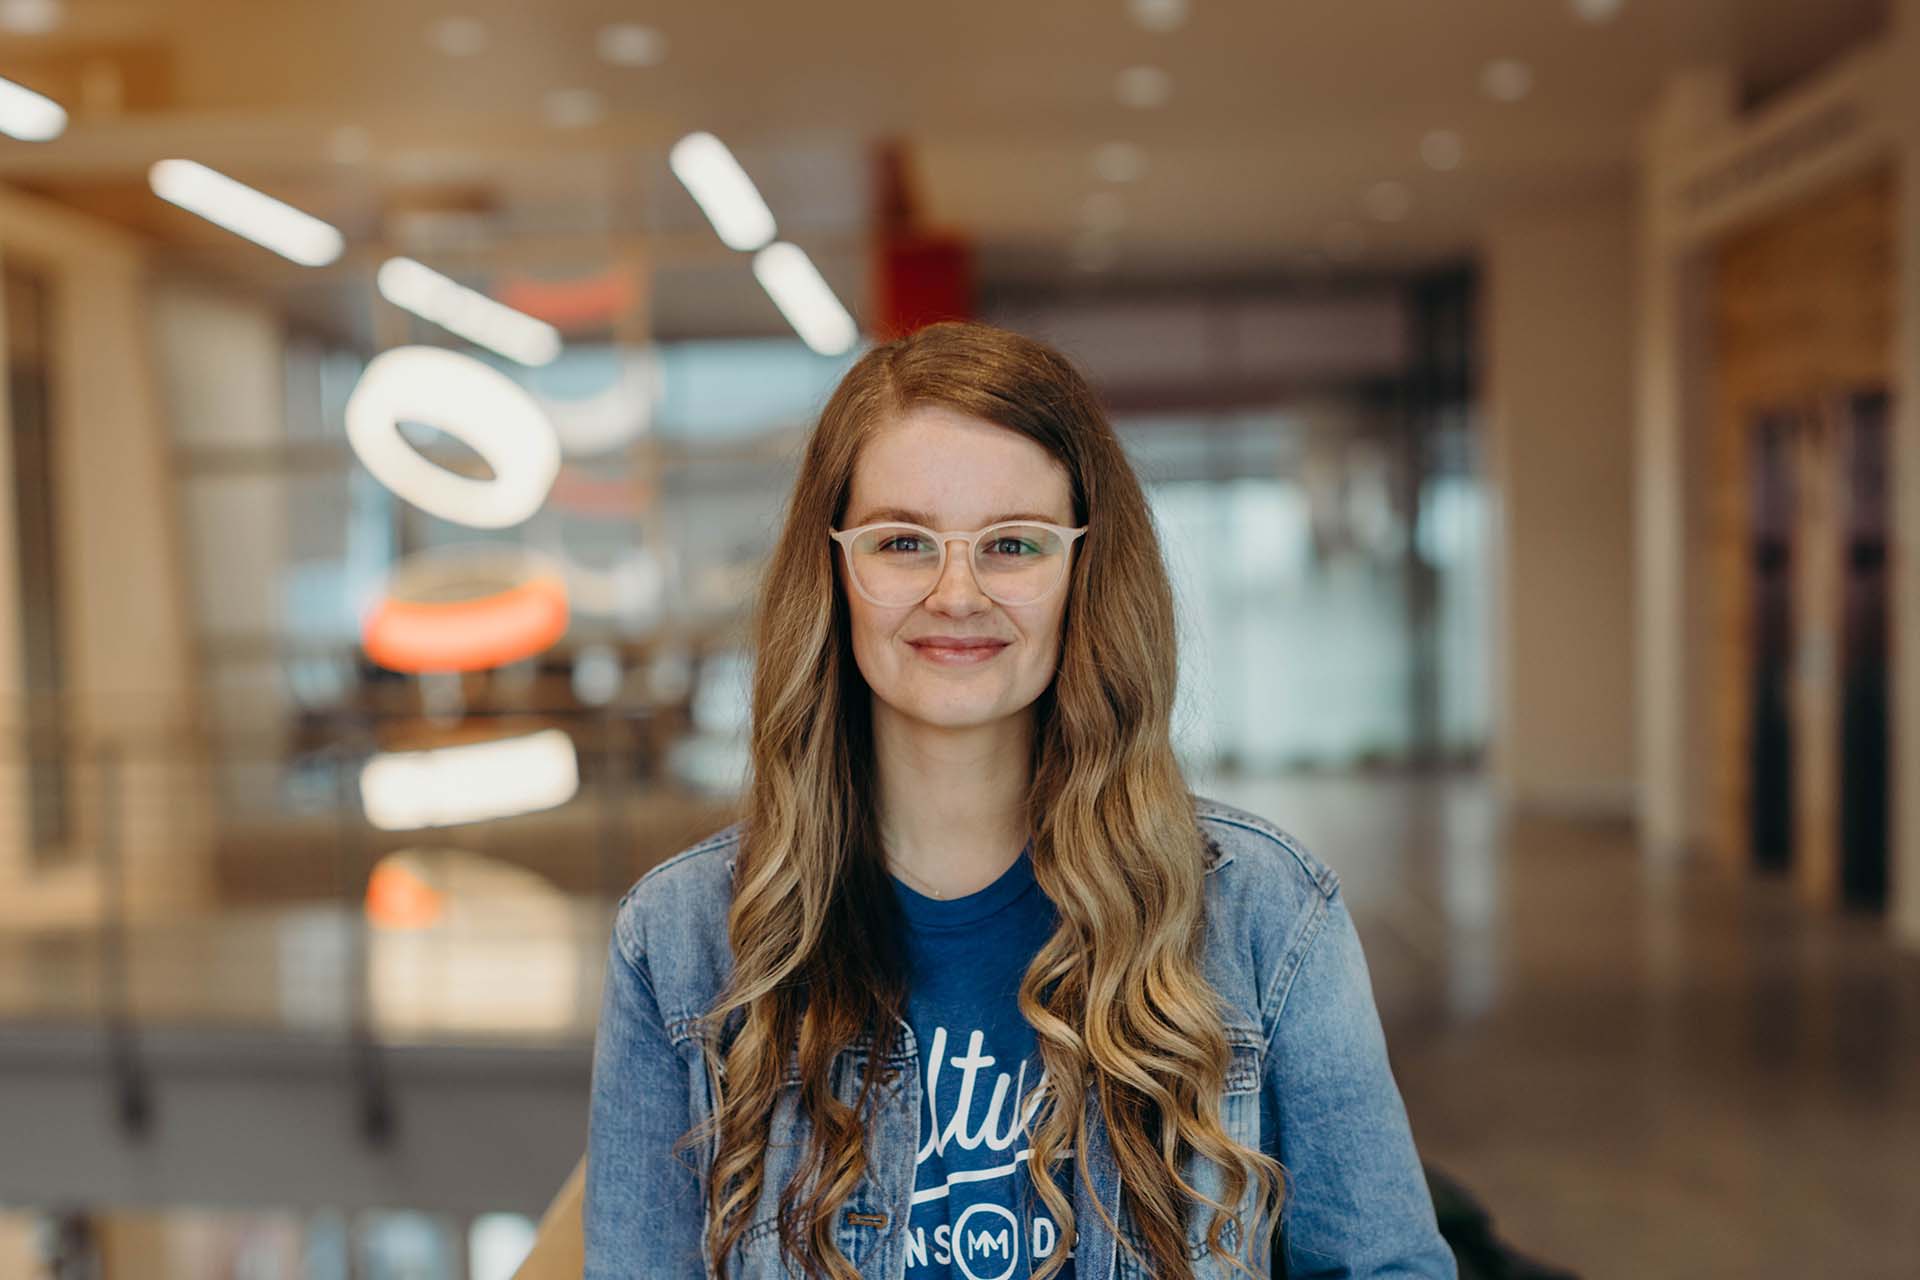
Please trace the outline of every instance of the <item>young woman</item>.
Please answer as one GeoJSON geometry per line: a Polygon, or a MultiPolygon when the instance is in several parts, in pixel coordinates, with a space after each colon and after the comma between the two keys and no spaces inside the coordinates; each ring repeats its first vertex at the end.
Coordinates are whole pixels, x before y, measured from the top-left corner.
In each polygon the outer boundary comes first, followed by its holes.
{"type": "Polygon", "coordinates": [[[1142,489],[1088,386],[1066,359],[1040,343],[980,324],[939,324],[867,352],[843,378],[813,431],[756,608],[750,782],[740,821],[641,876],[618,905],[595,1053],[584,1209],[586,1277],[968,1277],[1454,1276],[1390,1069],[1364,960],[1334,872],[1261,817],[1189,793],[1168,740],[1176,686],[1174,600],[1142,489]]]}

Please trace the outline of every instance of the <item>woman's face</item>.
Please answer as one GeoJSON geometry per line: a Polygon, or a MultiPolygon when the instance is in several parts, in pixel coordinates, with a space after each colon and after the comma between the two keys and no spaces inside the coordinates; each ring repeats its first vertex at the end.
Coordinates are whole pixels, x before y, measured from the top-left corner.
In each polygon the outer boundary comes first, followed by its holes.
{"type": "MultiPolygon", "coordinates": [[[[1047,595],[1028,605],[1004,606],[981,592],[963,543],[951,542],[940,581],[923,601],[906,607],[883,607],[866,600],[848,581],[845,553],[834,548],[840,585],[850,608],[853,654],[878,704],[901,716],[929,725],[957,728],[985,725],[1023,711],[1047,688],[1056,668],[1069,574],[1047,595]],[[924,643],[936,637],[989,638],[1003,645],[981,661],[944,661],[924,643]]],[[[1010,429],[942,406],[918,406],[885,426],[864,446],[855,468],[843,529],[900,519],[936,530],[976,530],[1009,518],[1037,518],[1066,527],[1074,526],[1070,483],[1065,469],[1041,445],[1010,429]]]]}

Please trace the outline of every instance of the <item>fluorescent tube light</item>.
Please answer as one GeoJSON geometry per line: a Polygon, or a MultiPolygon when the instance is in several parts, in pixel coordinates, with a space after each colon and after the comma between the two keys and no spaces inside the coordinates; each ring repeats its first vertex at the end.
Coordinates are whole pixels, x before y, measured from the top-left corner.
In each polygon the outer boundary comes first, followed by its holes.
{"type": "Polygon", "coordinates": [[[9,80],[0,79],[0,131],[21,141],[38,142],[53,140],[64,132],[67,122],[67,113],[59,104],[41,94],[9,80]]]}
{"type": "Polygon", "coordinates": [[[397,256],[384,262],[376,273],[376,288],[387,300],[458,335],[520,363],[534,367],[551,363],[559,355],[563,341],[556,327],[474,291],[412,259],[397,256]]]}
{"type": "Polygon", "coordinates": [[[344,239],[336,227],[192,160],[164,159],[151,166],[148,177],[154,194],[304,266],[321,266],[338,259],[344,248],[344,239]]]}
{"type": "Polygon", "coordinates": [[[859,335],[854,321],[802,249],[788,242],[775,242],[757,252],[753,260],[754,275],[801,338],[816,354],[836,356],[850,349],[859,335]]]}
{"type": "Polygon", "coordinates": [[[700,206],[722,241],[732,248],[745,251],[756,250],[769,243],[777,233],[774,218],[752,182],[723,142],[709,132],[695,132],[680,139],[670,150],[669,161],[671,169],[700,206]]]}
{"type": "Polygon", "coordinates": [[[362,767],[360,779],[362,806],[370,823],[381,830],[396,831],[493,820],[556,807],[569,801],[579,789],[577,757],[570,737],[561,729],[549,729],[518,737],[417,751],[380,753],[362,767]]]}

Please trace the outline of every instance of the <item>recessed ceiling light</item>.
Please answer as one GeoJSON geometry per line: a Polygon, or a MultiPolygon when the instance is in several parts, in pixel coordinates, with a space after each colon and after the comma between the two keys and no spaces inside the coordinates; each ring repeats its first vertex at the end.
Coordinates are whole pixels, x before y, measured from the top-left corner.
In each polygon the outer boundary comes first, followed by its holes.
{"type": "Polygon", "coordinates": [[[1093,153],[1093,166],[1100,179],[1118,183],[1135,181],[1143,175],[1146,165],[1145,153],[1139,146],[1128,142],[1111,142],[1099,145],[1093,153]]]}
{"type": "Polygon", "coordinates": [[[428,148],[403,148],[389,151],[383,158],[383,169],[393,175],[410,182],[433,182],[457,180],[461,175],[461,159],[456,153],[428,148]]]}
{"type": "Polygon", "coordinates": [[[1481,78],[1482,90],[1490,97],[1503,102],[1516,102],[1526,97],[1533,85],[1533,73],[1530,65],[1515,59],[1498,59],[1485,64],[1481,78]]]}
{"type": "Polygon", "coordinates": [[[1623,7],[1624,0],[1572,0],[1572,6],[1577,15],[1590,23],[1603,23],[1615,18],[1623,7]]]}
{"type": "Polygon", "coordinates": [[[1363,204],[1369,216],[1380,222],[1397,222],[1405,219],[1410,210],[1411,195],[1405,183],[1390,180],[1377,183],[1364,195],[1363,204]]]}
{"type": "Polygon", "coordinates": [[[623,66],[651,66],[663,61],[666,51],[665,36],[655,28],[636,23],[624,23],[605,24],[597,33],[596,46],[599,57],[612,64],[623,66]]]}
{"type": "Polygon", "coordinates": [[[600,95],[592,90],[575,88],[550,91],[543,101],[544,116],[552,126],[563,128],[577,128],[589,126],[602,120],[606,113],[605,104],[600,95]]]}
{"type": "Polygon", "coordinates": [[[1430,167],[1439,171],[1450,171],[1458,168],[1463,159],[1463,143],[1459,134],[1451,130],[1440,129],[1429,132],[1421,141],[1420,152],[1423,161],[1430,167]]]}
{"type": "Polygon", "coordinates": [[[1188,16],[1188,0],[1128,0],[1128,7],[1134,20],[1143,28],[1154,31],[1169,31],[1181,26],[1188,16]]]}
{"type": "Polygon", "coordinates": [[[1070,254],[1073,264],[1078,270],[1089,273],[1103,272],[1113,266],[1118,256],[1117,246],[1109,236],[1091,232],[1077,236],[1070,247],[1070,254]]]}
{"type": "Polygon", "coordinates": [[[64,16],[61,0],[0,0],[0,28],[14,33],[34,35],[47,33],[59,26],[64,16]]]}
{"type": "Polygon", "coordinates": [[[457,16],[440,19],[431,25],[428,32],[430,43],[445,56],[460,58],[475,56],[483,50],[488,42],[487,27],[476,18],[457,16]]]}
{"type": "Polygon", "coordinates": [[[1365,230],[1359,223],[1348,220],[1335,223],[1327,231],[1325,246],[1327,253],[1336,260],[1349,262],[1361,257],[1366,248],[1367,238],[1365,230]]]}
{"type": "Polygon", "coordinates": [[[327,154],[334,163],[347,165],[363,163],[371,154],[371,140],[368,131],[363,127],[355,125],[339,126],[330,132],[327,142],[327,154]]]}
{"type": "Polygon", "coordinates": [[[1089,228],[1110,231],[1124,224],[1126,220],[1125,204],[1117,193],[1110,191],[1099,191],[1088,196],[1083,207],[1083,219],[1089,228]]]}
{"type": "Polygon", "coordinates": [[[1171,91],[1171,79],[1168,73],[1160,68],[1151,66],[1137,66],[1121,71],[1116,79],[1116,92],[1120,102],[1132,107],[1145,109],[1161,106],[1169,99],[1171,91]]]}

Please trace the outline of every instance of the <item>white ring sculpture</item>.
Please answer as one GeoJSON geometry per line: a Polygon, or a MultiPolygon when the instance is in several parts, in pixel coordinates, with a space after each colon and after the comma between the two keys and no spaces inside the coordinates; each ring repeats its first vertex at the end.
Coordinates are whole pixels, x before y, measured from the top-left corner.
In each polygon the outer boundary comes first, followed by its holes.
{"type": "Polygon", "coordinates": [[[394,493],[431,514],[472,528],[497,529],[519,524],[534,514],[545,500],[560,466],[560,445],[551,422],[532,396],[508,376],[470,356],[437,347],[404,346],[381,353],[369,363],[345,406],[348,441],[367,469],[394,493]],[[427,459],[409,444],[398,429],[401,421],[424,423],[456,437],[480,455],[494,472],[490,481],[462,477],[427,459]]]}

